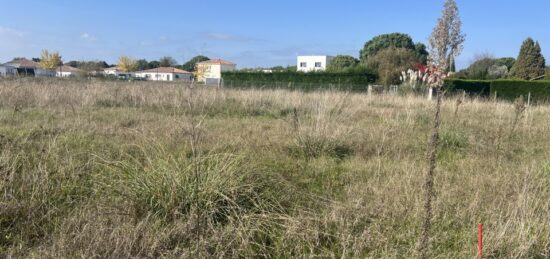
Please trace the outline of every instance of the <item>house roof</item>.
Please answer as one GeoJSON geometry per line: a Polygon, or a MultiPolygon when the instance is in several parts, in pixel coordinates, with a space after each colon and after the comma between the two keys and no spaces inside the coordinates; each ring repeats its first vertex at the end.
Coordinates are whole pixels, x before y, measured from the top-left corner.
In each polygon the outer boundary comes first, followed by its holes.
{"type": "Polygon", "coordinates": [[[229,61],[228,61],[221,59],[214,59],[205,61],[197,63],[200,64],[216,64],[231,65],[235,65],[235,64],[229,61]]]}
{"type": "Polygon", "coordinates": [[[62,66],[57,68],[57,72],[76,72],[74,73],[82,72],[82,70],[71,66],[65,65],[62,66]]]}
{"type": "Polygon", "coordinates": [[[191,74],[193,73],[183,70],[172,67],[158,67],[160,68],[155,68],[141,71],[135,72],[138,73],[170,73],[187,74],[191,74]]]}
{"type": "Polygon", "coordinates": [[[118,69],[119,68],[115,66],[113,67],[105,68],[103,69],[104,73],[106,71],[110,71],[123,72],[122,70],[118,69]]]}
{"type": "Polygon", "coordinates": [[[11,61],[4,64],[4,65],[19,68],[37,68],[39,67],[39,63],[25,58],[17,58],[19,59],[14,59],[11,61]]]}

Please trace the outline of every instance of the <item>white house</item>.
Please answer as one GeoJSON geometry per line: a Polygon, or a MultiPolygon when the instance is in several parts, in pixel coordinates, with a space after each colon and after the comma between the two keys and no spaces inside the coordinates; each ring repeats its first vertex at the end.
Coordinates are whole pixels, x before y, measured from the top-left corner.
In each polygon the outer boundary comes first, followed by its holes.
{"type": "Polygon", "coordinates": [[[103,70],[103,74],[106,76],[122,77],[129,78],[133,76],[133,73],[129,72],[125,72],[119,69],[115,66],[115,67],[106,68],[103,70]]]}
{"type": "Polygon", "coordinates": [[[10,76],[14,76],[17,75],[17,69],[11,66],[7,65],[0,65],[0,77],[10,76]]]}
{"type": "Polygon", "coordinates": [[[23,58],[17,58],[3,65],[5,67],[10,67],[16,70],[16,75],[23,76],[48,77],[55,77],[55,71],[40,68],[39,63],[34,61],[23,58]]]}
{"type": "Polygon", "coordinates": [[[220,83],[221,77],[222,72],[232,71],[236,70],[236,64],[232,63],[232,62],[220,59],[214,59],[197,63],[196,76],[197,74],[197,81],[206,83],[207,84],[216,84],[220,83]]]}
{"type": "Polygon", "coordinates": [[[82,76],[84,73],[84,71],[77,68],[71,66],[63,65],[64,66],[60,66],[56,71],[56,76],[59,77],[71,77],[82,76]]]}
{"type": "Polygon", "coordinates": [[[298,56],[297,59],[297,71],[305,72],[318,71],[325,71],[328,65],[334,57],[330,56],[298,56]]]}
{"type": "Polygon", "coordinates": [[[158,67],[160,68],[155,68],[147,70],[139,71],[134,73],[135,77],[153,81],[191,81],[193,77],[193,73],[183,70],[172,67],[158,67]]]}

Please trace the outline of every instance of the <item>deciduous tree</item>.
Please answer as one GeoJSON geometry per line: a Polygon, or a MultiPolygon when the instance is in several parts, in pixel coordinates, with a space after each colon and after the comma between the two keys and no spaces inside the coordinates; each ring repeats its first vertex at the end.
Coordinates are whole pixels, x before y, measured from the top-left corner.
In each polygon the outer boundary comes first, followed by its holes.
{"type": "Polygon", "coordinates": [[[136,61],[136,69],[139,71],[149,69],[148,64],[149,66],[149,62],[146,60],[144,59],[140,59],[136,61]]]}
{"type": "Polygon", "coordinates": [[[390,47],[381,51],[374,56],[369,59],[367,66],[377,72],[379,77],[379,82],[387,86],[394,84],[398,84],[401,82],[400,77],[402,71],[406,71],[417,63],[417,57],[415,51],[410,49],[390,47]]]}
{"type": "Polygon", "coordinates": [[[128,56],[121,56],[118,61],[117,68],[122,71],[125,72],[130,72],[135,71],[137,67],[137,63],[136,60],[128,56]]]}
{"type": "Polygon", "coordinates": [[[54,70],[58,68],[58,67],[62,65],[61,56],[57,51],[51,53],[47,50],[43,50],[41,54],[40,63],[40,67],[44,69],[54,70]]]}
{"type": "Polygon", "coordinates": [[[442,15],[438,20],[437,26],[434,29],[429,39],[430,47],[430,61],[441,70],[447,71],[449,67],[449,61],[461,54],[466,35],[462,33],[461,29],[462,23],[459,14],[458,6],[454,0],[445,0],[444,9],[442,15]]]}

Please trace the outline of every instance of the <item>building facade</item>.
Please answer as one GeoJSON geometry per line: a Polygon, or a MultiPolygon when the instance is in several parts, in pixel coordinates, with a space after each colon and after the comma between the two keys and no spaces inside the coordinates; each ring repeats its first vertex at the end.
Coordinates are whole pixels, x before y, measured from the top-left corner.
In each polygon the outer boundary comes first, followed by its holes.
{"type": "Polygon", "coordinates": [[[5,65],[0,65],[0,77],[12,76],[16,76],[17,74],[17,69],[11,66],[5,65]]]}
{"type": "Polygon", "coordinates": [[[142,78],[146,80],[155,81],[185,81],[190,82],[193,78],[193,73],[183,70],[172,67],[160,67],[158,68],[154,68],[152,69],[135,72],[134,75],[137,78],[142,78]]]}
{"type": "Polygon", "coordinates": [[[108,77],[125,78],[129,78],[133,77],[133,73],[131,72],[126,72],[119,69],[115,66],[115,67],[106,68],[103,70],[103,74],[108,77]]]}
{"type": "Polygon", "coordinates": [[[42,69],[37,62],[23,58],[18,58],[2,65],[2,67],[6,67],[5,72],[15,72],[15,75],[20,76],[46,77],[55,77],[56,73],[54,70],[42,69]]]}
{"type": "Polygon", "coordinates": [[[220,84],[222,79],[222,72],[235,71],[236,69],[236,64],[232,63],[232,62],[220,59],[213,59],[215,60],[210,60],[197,63],[196,73],[197,81],[202,82],[206,84],[220,84]]]}
{"type": "Polygon", "coordinates": [[[84,71],[77,68],[71,66],[63,65],[64,66],[60,66],[56,71],[56,76],[59,77],[73,77],[82,76],[85,74],[84,71]]]}
{"type": "Polygon", "coordinates": [[[334,58],[331,56],[298,56],[297,59],[297,71],[304,72],[320,71],[324,71],[326,70],[328,65],[331,61],[334,58]]]}

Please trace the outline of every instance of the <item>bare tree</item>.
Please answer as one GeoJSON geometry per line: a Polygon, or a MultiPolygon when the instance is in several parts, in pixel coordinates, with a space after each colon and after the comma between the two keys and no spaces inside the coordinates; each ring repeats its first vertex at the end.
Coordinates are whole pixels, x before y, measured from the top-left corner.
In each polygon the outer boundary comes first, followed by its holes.
{"type": "Polygon", "coordinates": [[[446,71],[449,67],[449,61],[452,60],[462,52],[465,39],[465,35],[461,31],[462,22],[459,15],[459,11],[455,0],[446,0],[442,15],[438,20],[437,26],[434,29],[429,39],[430,49],[430,61],[440,69],[446,71]]]}

